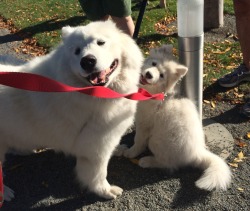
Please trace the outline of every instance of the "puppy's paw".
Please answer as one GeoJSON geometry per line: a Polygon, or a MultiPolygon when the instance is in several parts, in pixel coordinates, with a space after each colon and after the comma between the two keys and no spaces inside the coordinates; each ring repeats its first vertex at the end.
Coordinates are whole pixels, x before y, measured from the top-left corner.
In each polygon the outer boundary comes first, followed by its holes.
{"type": "Polygon", "coordinates": [[[117,186],[111,185],[110,191],[112,194],[114,199],[118,196],[122,195],[123,189],[117,186]]]}
{"type": "Polygon", "coordinates": [[[89,187],[90,191],[94,192],[94,193],[103,198],[108,199],[115,199],[116,197],[121,195],[123,191],[123,189],[117,186],[111,185],[110,185],[106,179],[102,181],[100,181],[97,183],[93,185],[95,186],[89,187]]]}
{"type": "Polygon", "coordinates": [[[106,189],[107,188],[104,188],[96,192],[96,194],[103,198],[108,199],[116,199],[116,197],[122,195],[123,189],[117,186],[111,185],[110,187],[106,189]]]}
{"type": "Polygon", "coordinates": [[[122,156],[125,150],[126,150],[129,148],[124,144],[120,145],[118,145],[113,153],[114,156],[122,156]]]}
{"type": "Polygon", "coordinates": [[[138,150],[134,147],[130,147],[132,148],[125,149],[123,153],[124,156],[128,158],[134,158],[140,154],[139,152],[138,154],[138,150]]]}
{"type": "Polygon", "coordinates": [[[14,191],[8,187],[4,185],[4,201],[12,201],[10,200],[14,199],[14,191]]]}
{"type": "Polygon", "coordinates": [[[158,166],[153,156],[147,156],[142,158],[139,160],[139,161],[138,165],[143,168],[149,168],[158,167],[158,166]]]}

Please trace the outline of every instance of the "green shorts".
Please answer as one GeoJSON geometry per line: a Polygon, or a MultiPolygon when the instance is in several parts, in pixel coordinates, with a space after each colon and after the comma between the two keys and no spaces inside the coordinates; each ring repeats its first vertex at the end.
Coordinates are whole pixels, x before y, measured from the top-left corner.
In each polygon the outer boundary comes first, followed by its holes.
{"type": "Polygon", "coordinates": [[[108,15],[116,17],[125,17],[131,15],[132,11],[131,10],[131,0],[79,0],[79,2],[83,10],[88,18],[93,21],[99,20],[105,16],[108,15]]]}

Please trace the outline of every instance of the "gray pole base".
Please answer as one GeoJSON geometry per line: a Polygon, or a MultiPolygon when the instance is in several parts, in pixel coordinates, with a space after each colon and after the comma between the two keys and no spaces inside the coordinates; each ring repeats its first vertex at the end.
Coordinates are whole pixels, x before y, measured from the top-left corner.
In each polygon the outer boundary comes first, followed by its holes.
{"type": "Polygon", "coordinates": [[[194,37],[186,38],[180,37],[178,38],[179,52],[179,62],[184,65],[188,67],[188,71],[186,75],[182,80],[178,87],[177,86],[179,96],[182,97],[186,97],[193,101],[196,105],[199,113],[200,115],[200,119],[202,119],[202,109],[203,87],[203,44],[204,36],[202,33],[202,35],[198,37],[194,37]]]}

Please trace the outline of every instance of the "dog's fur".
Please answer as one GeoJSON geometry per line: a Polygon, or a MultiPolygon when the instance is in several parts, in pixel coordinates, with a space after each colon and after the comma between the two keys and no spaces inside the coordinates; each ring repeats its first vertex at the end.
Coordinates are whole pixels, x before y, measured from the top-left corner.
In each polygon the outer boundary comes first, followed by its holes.
{"type": "MultiPolygon", "coordinates": [[[[122,136],[133,122],[137,102],[123,98],[117,99],[101,99],[79,93],[43,93],[20,90],[0,85],[0,162],[4,161],[5,154],[9,148],[26,151],[41,147],[47,147],[75,156],[77,160],[76,169],[77,176],[81,184],[88,187],[91,191],[102,197],[109,199],[115,198],[122,193],[122,188],[115,186],[111,186],[106,179],[108,163],[113,151],[118,144],[122,136]]],[[[83,87],[95,85],[105,86],[120,93],[132,93],[137,91],[143,58],[142,53],[132,38],[118,30],[112,21],[100,22],[91,23],[85,26],[73,27],[62,27],[62,43],[53,51],[45,56],[36,58],[22,65],[0,65],[0,71],[30,72],[48,77],[75,87],[83,87]],[[117,68],[108,76],[104,76],[115,68],[117,68]]],[[[13,63],[11,58],[7,63],[13,63]]]]}
{"type": "Polygon", "coordinates": [[[203,176],[196,182],[196,186],[202,189],[211,190],[215,188],[224,190],[229,186],[231,178],[231,173],[227,164],[218,156],[206,149],[204,135],[201,121],[196,108],[193,102],[187,98],[177,99],[173,97],[174,88],[176,84],[187,72],[187,67],[181,65],[170,59],[172,56],[170,46],[163,46],[157,49],[153,49],[146,60],[142,69],[141,86],[152,93],[164,92],[166,95],[164,102],[160,102],[152,100],[139,103],[136,118],[136,131],[135,142],[133,146],[123,152],[126,157],[133,158],[137,156],[144,151],[147,145],[153,154],[153,156],[148,156],[142,157],[139,161],[139,165],[144,168],[153,167],[166,168],[173,170],[186,166],[191,166],[198,167],[205,170],[203,176]]]}

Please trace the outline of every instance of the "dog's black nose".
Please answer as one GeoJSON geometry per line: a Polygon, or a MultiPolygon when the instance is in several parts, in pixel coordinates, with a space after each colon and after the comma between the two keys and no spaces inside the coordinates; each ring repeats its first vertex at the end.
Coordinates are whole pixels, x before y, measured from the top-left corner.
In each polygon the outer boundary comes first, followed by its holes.
{"type": "Polygon", "coordinates": [[[150,72],[146,72],[146,75],[145,75],[147,79],[152,79],[153,77],[150,72]]]}
{"type": "Polygon", "coordinates": [[[95,56],[90,54],[90,55],[85,56],[81,59],[80,64],[83,69],[86,70],[90,71],[93,70],[93,69],[95,66],[97,62],[97,60],[95,56]]]}

